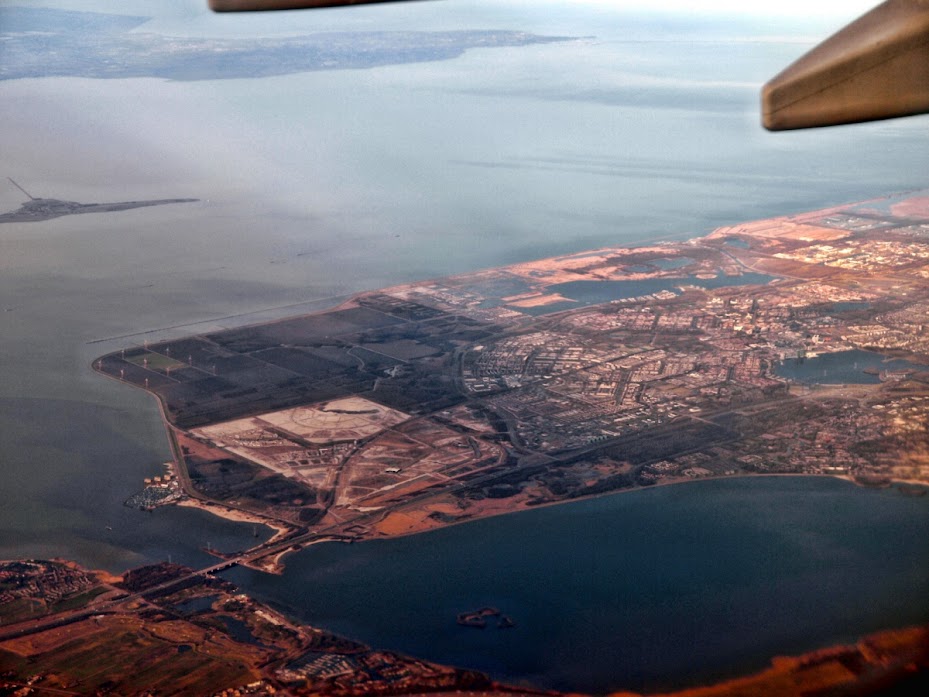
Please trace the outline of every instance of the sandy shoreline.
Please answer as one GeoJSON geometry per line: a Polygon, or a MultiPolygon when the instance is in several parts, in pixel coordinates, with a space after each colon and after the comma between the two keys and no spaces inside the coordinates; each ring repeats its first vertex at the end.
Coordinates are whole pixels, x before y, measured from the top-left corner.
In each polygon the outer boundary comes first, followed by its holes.
{"type": "MultiPolygon", "coordinates": [[[[777,477],[818,478],[830,478],[843,480],[863,488],[877,488],[872,485],[858,481],[854,477],[844,474],[820,473],[811,474],[801,473],[746,473],[742,474],[713,476],[695,478],[684,478],[661,482],[646,486],[638,486],[559,501],[552,501],[531,506],[521,506],[508,510],[490,512],[484,515],[474,515],[461,520],[413,529],[403,532],[362,536],[362,540],[398,538],[499,516],[618,495],[677,485],[697,483],[697,482],[736,479],[777,477]]],[[[220,504],[214,505],[207,505],[189,498],[181,501],[176,505],[185,505],[211,512],[231,520],[259,523],[280,530],[287,530],[285,526],[277,526],[257,516],[235,509],[227,509],[220,504]],[[220,508],[228,512],[228,515],[219,513],[220,508]]],[[[885,486],[903,485],[925,487],[929,490],[929,482],[917,480],[899,479],[890,479],[885,486]]],[[[336,537],[327,537],[302,545],[306,546],[328,541],[337,541],[336,537]]]]}
{"type": "MultiPolygon", "coordinates": [[[[496,507],[489,510],[478,508],[474,514],[458,520],[439,523],[427,522],[428,508],[418,509],[422,520],[416,521],[417,516],[403,511],[386,511],[384,517],[372,523],[368,533],[354,537],[352,541],[359,542],[396,539],[501,516],[520,513],[532,510],[642,491],[649,489],[707,481],[767,477],[825,477],[843,480],[863,488],[886,488],[894,486],[922,487],[929,491],[929,482],[914,480],[892,479],[884,483],[872,485],[845,474],[821,473],[814,474],[794,473],[743,473],[743,474],[674,479],[645,486],[639,486],[560,501],[552,501],[528,507],[522,502],[512,508],[503,510],[496,507]],[[380,526],[388,516],[397,514],[406,516],[412,524],[405,530],[387,532],[380,526]]],[[[171,504],[202,510],[232,522],[249,523],[271,528],[275,533],[262,545],[278,542],[293,532],[294,527],[281,522],[267,519],[258,514],[211,502],[207,503],[193,497],[187,496],[171,504]]],[[[250,562],[247,566],[267,573],[282,574],[285,566],[284,557],[314,545],[345,540],[330,532],[315,539],[299,543],[297,548],[289,547],[263,558],[264,563],[250,562]]],[[[256,550],[261,545],[257,545],[244,553],[256,550]]],[[[441,492],[437,492],[437,497],[441,498],[441,492]]]]}
{"type": "Polygon", "coordinates": [[[199,509],[230,521],[256,524],[273,529],[276,533],[264,543],[276,542],[292,530],[291,527],[279,522],[270,520],[257,514],[251,513],[219,504],[206,503],[198,499],[187,496],[174,503],[175,505],[199,509]]]}
{"type": "MultiPolygon", "coordinates": [[[[555,506],[625,494],[663,487],[707,481],[770,477],[832,478],[847,481],[861,488],[882,488],[857,481],[854,477],[843,474],[819,473],[814,474],[796,473],[745,473],[743,474],[712,476],[696,478],[683,478],[670,481],[660,482],[647,486],[638,486],[560,501],[553,501],[531,506],[521,506],[512,510],[491,512],[484,515],[476,515],[460,520],[432,526],[425,526],[391,534],[384,533],[365,537],[360,541],[392,539],[416,535],[422,533],[495,517],[555,506]]],[[[929,482],[914,480],[891,479],[885,486],[902,485],[924,487],[929,491],[929,482]]]]}

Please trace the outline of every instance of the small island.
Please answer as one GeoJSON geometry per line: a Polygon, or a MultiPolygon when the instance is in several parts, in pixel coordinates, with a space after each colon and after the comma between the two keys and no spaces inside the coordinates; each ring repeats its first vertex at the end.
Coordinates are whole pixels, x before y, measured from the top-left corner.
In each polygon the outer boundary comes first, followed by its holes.
{"type": "Polygon", "coordinates": [[[501,629],[511,628],[516,626],[515,621],[509,616],[504,614],[498,609],[494,607],[488,606],[479,609],[475,611],[459,613],[456,619],[458,625],[467,627],[484,629],[487,625],[488,619],[496,619],[496,626],[501,629]]]}

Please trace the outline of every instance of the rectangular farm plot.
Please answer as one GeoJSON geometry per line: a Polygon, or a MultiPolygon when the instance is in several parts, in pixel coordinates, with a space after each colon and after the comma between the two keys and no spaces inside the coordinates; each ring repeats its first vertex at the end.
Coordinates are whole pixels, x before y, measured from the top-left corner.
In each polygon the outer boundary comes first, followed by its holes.
{"type": "Polygon", "coordinates": [[[258,359],[279,366],[295,373],[318,379],[322,379],[326,377],[344,372],[345,366],[322,357],[299,349],[279,347],[251,354],[258,359]]]}
{"type": "Polygon", "coordinates": [[[400,324],[402,320],[372,309],[361,307],[357,307],[282,320],[261,325],[228,330],[207,335],[207,339],[232,352],[249,352],[286,345],[300,345],[328,339],[334,337],[400,324]]]}
{"type": "Polygon", "coordinates": [[[409,339],[398,339],[398,340],[375,343],[368,343],[362,344],[363,348],[376,354],[384,355],[390,358],[405,362],[419,358],[436,355],[442,352],[438,348],[409,339]]]}
{"type": "Polygon", "coordinates": [[[188,367],[188,365],[171,357],[149,351],[143,354],[126,357],[126,361],[150,370],[164,372],[175,369],[188,367]]]}

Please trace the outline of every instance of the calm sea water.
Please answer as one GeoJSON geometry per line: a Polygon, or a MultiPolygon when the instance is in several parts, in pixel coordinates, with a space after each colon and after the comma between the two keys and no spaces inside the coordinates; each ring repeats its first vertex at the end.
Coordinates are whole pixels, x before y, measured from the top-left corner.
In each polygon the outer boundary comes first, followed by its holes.
{"type": "MultiPolygon", "coordinates": [[[[539,11],[474,2],[448,18],[437,2],[353,14],[351,28],[444,28],[471,25],[595,37],[576,43],[473,51],[453,61],[263,79],[187,83],[152,80],[39,79],[0,83],[0,145],[5,171],[36,196],[92,202],[196,196],[201,202],[0,227],[0,558],[61,556],[113,571],[168,558],[196,565],[206,563],[205,545],[231,550],[251,545],[253,529],[180,508],[142,514],[121,505],[170,456],[154,403],[148,396],[92,374],[92,358],[120,346],[248,321],[240,314],[333,298],[359,290],[613,244],[687,238],[724,224],[836,204],[925,186],[924,121],[917,119],[796,134],[766,134],[757,126],[757,87],[810,45],[776,37],[808,34],[806,26],[703,25],[632,18],[603,9],[539,11]]],[[[822,508],[822,485],[801,482],[789,496],[771,492],[733,521],[680,528],[680,545],[668,547],[672,521],[646,523],[657,510],[681,522],[699,514],[707,496],[722,505],[748,496],[738,483],[681,487],[538,512],[542,535],[528,547],[546,552],[535,561],[509,541],[526,517],[503,518],[389,545],[323,548],[301,556],[282,579],[245,578],[247,586],[366,640],[416,651],[461,643],[445,657],[511,677],[556,685],[606,684],[614,678],[598,676],[617,660],[613,638],[640,631],[639,639],[621,649],[630,684],[708,667],[709,673],[763,660],[774,646],[831,641],[922,616],[926,552],[907,531],[924,529],[924,503],[838,485],[822,508]],[[780,508],[791,510],[793,529],[815,531],[825,510],[837,510],[847,529],[871,530],[875,508],[906,565],[884,564],[879,577],[854,562],[880,550],[869,533],[830,542],[811,533],[804,539],[823,546],[819,564],[798,569],[777,531],[780,508]],[[484,602],[500,604],[520,622],[511,632],[442,636],[450,616],[484,602]],[[432,608],[393,613],[380,607],[378,577],[399,579],[418,563],[432,608]],[[829,610],[806,623],[757,631],[783,595],[829,610]],[[876,603],[863,617],[837,584],[847,582],[855,570],[873,592],[911,609],[876,603]],[[304,590],[318,582],[327,573],[339,612],[319,615],[304,590]],[[621,529],[601,526],[603,506],[641,507],[621,529]],[[683,643],[659,643],[668,654],[659,658],[648,642],[704,629],[696,654],[683,643]],[[755,627],[759,639],[744,648],[724,638],[733,624],[755,627]],[[582,554],[588,564],[545,575],[545,563],[582,554]],[[637,564],[630,578],[596,571],[613,558],[637,564]],[[560,655],[574,641],[588,648],[584,663],[560,655]],[[731,569],[738,582],[719,594],[719,567],[731,569]],[[410,550],[382,556],[370,567],[372,550],[410,550]],[[704,560],[732,558],[740,563],[709,565],[704,560]],[[557,612],[558,622],[545,622],[545,607],[557,612]],[[489,579],[502,572],[506,587],[489,579]]],[[[216,30],[199,2],[154,25],[160,31],[234,30],[227,18],[216,30]]],[[[288,24],[289,31],[332,29],[336,14],[316,13],[320,26],[288,24]]],[[[21,192],[0,185],[0,209],[20,206],[21,192]]]]}
{"type": "Polygon", "coordinates": [[[683,685],[764,667],[771,655],[801,652],[887,626],[929,620],[929,497],[905,497],[895,490],[864,489],[830,478],[758,477],[667,486],[485,520],[413,537],[351,545],[317,545],[289,559],[287,575],[278,578],[241,569],[230,576],[268,599],[309,620],[364,641],[444,662],[485,670],[502,679],[560,689],[598,693],[625,688],[650,690],[683,685]],[[455,615],[490,604],[518,622],[513,630],[460,628],[455,615]]]}

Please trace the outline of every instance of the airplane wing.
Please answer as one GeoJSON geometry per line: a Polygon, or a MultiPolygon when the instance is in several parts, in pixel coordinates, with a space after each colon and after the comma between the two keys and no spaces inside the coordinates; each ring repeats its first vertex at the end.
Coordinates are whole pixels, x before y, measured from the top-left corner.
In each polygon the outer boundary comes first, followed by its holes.
{"type": "Polygon", "coordinates": [[[208,0],[210,8],[217,12],[231,12],[254,11],[300,9],[307,9],[378,3],[383,2],[399,2],[412,0],[208,0]]]}
{"type": "Polygon", "coordinates": [[[878,120],[929,112],[929,0],[887,0],[811,50],[767,83],[762,90],[762,122],[768,130],[786,130],[878,120]]]}

